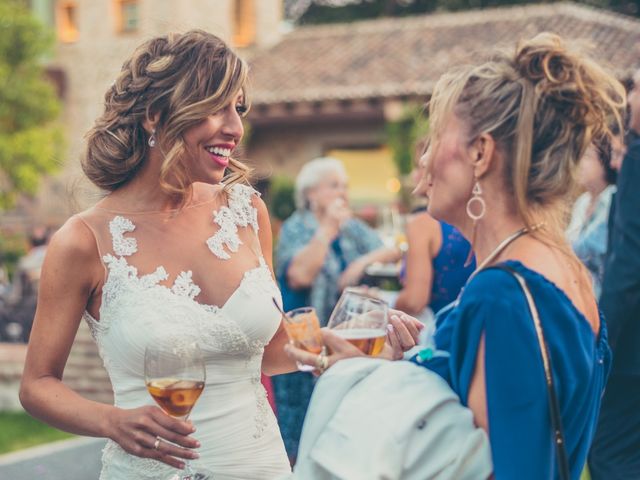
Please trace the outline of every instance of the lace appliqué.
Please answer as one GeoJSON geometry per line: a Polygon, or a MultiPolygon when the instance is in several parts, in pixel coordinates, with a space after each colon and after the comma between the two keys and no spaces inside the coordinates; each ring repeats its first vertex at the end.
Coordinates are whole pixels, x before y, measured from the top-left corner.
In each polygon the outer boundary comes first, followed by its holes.
{"type": "Polygon", "coordinates": [[[135,478],[141,480],[151,480],[161,478],[168,478],[176,470],[156,460],[138,457],[128,454],[115,442],[108,440],[103,450],[102,460],[103,468],[100,476],[100,480],[113,480],[117,478],[125,478],[120,475],[126,474],[128,478],[135,478]],[[132,473],[135,477],[131,477],[132,473]]]}
{"type": "Polygon", "coordinates": [[[187,297],[193,300],[200,294],[201,288],[194,283],[192,279],[192,271],[189,270],[185,272],[181,272],[175,280],[171,290],[175,294],[181,296],[187,297]]]}
{"type": "Polygon", "coordinates": [[[126,260],[122,257],[117,258],[112,255],[108,254],[103,256],[103,260],[109,271],[109,276],[103,287],[103,303],[105,307],[112,304],[118,296],[127,291],[130,287],[129,281],[141,289],[146,289],[156,285],[168,278],[168,275],[164,267],[160,266],[152,273],[139,277],[138,272],[136,267],[128,264],[126,260]]]}
{"type": "Polygon", "coordinates": [[[263,257],[259,257],[259,267],[246,271],[242,281],[250,284],[253,291],[259,290],[272,296],[277,298],[281,296],[281,293],[274,281],[270,270],[263,257]]]}
{"type": "Polygon", "coordinates": [[[238,227],[246,227],[250,225],[257,234],[259,227],[257,217],[257,210],[253,205],[251,201],[251,196],[258,193],[250,187],[243,185],[236,185],[229,191],[229,206],[221,207],[218,211],[214,212],[214,221],[220,228],[214,235],[207,240],[207,244],[212,253],[221,259],[226,260],[230,258],[230,254],[225,251],[225,247],[232,253],[237,252],[239,247],[242,243],[238,235],[238,227]]]}
{"type": "Polygon", "coordinates": [[[229,199],[229,208],[234,212],[238,225],[245,227],[251,225],[255,233],[258,233],[259,228],[257,214],[257,210],[252,203],[252,195],[260,195],[257,191],[252,188],[245,185],[238,184],[231,188],[229,199]]]}
{"type": "Polygon", "coordinates": [[[112,236],[113,249],[116,255],[123,256],[129,256],[137,252],[137,242],[135,238],[125,238],[123,233],[133,232],[135,229],[135,225],[130,220],[120,216],[115,216],[109,224],[109,229],[112,236]]]}
{"type": "Polygon", "coordinates": [[[270,414],[270,407],[268,400],[267,392],[261,382],[260,372],[252,377],[251,381],[254,387],[256,398],[256,414],[254,418],[255,424],[255,430],[253,437],[256,439],[260,438],[269,426],[270,414]]]}
{"type": "Polygon", "coordinates": [[[237,252],[239,247],[242,243],[238,235],[238,230],[233,213],[228,207],[222,207],[220,210],[214,213],[214,222],[220,226],[219,230],[211,237],[207,241],[207,245],[211,251],[215,255],[219,258],[226,260],[231,258],[229,254],[225,251],[225,246],[233,253],[237,252]]]}
{"type": "Polygon", "coordinates": [[[103,322],[98,321],[90,315],[88,311],[85,311],[82,317],[88,326],[92,337],[98,349],[98,353],[102,361],[104,367],[111,380],[111,372],[115,364],[112,360],[110,356],[106,354],[101,337],[108,330],[103,322]]]}

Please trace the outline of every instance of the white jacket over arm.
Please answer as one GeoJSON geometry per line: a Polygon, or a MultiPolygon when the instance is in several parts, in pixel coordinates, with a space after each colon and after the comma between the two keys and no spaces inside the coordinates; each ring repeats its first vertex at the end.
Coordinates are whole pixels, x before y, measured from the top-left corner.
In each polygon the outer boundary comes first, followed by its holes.
{"type": "Polygon", "coordinates": [[[412,363],[366,358],[357,358],[339,362],[321,377],[314,391],[304,424],[297,463],[291,478],[297,480],[449,480],[475,480],[488,478],[492,471],[490,448],[487,433],[474,425],[471,411],[462,406],[458,397],[441,377],[412,363]]]}

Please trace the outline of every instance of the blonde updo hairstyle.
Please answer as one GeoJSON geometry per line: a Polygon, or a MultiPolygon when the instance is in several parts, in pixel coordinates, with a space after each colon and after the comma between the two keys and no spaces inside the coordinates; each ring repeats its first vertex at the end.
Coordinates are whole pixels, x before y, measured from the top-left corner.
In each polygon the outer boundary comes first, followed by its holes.
{"type": "MultiPolygon", "coordinates": [[[[119,75],[105,95],[105,110],[88,133],[86,153],[82,161],[82,168],[89,179],[99,188],[109,191],[116,190],[133,178],[147,157],[149,136],[142,123],[156,114],[160,116],[155,132],[156,146],[163,153],[164,159],[161,167],[160,186],[166,193],[174,195],[183,202],[192,182],[183,161],[188,154],[183,137],[184,132],[226,106],[240,90],[246,95],[247,65],[218,37],[200,30],[193,30],[182,34],[171,34],[151,39],[137,48],[130,59],[125,62],[119,75]]],[[[245,181],[250,169],[238,160],[230,159],[226,181],[227,187],[241,181],[245,181]]]]}
{"type": "Polygon", "coordinates": [[[611,135],[610,125],[620,124],[625,104],[625,92],[622,84],[591,59],[566,47],[560,36],[544,33],[518,45],[514,53],[500,52],[483,65],[460,68],[442,77],[436,85],[430,104],[431,141],[436,144],[450,114],[454,113],[468,128],[470,145],[480,134],[489,133],[496,143],[496,147],[505,160],[505,187],[514,197],[517,213],[529,228],[544,221],[544,227],[538,231],[548,233],[561,244],[568,213],[576,187],[577,166],[592,140],[611,135]]]}

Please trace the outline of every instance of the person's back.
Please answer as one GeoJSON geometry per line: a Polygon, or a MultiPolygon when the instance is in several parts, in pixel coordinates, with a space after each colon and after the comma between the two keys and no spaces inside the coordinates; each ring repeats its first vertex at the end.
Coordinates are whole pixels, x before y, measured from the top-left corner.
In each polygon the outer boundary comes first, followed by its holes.
{"type": "MultiPolygon", "coordinates": [[[[449,351],[450,359],[436,359],[422,364],[445,377],[465,405],[473,406],[475,399],[471,390],[476,359],[479,355],[484,358],[487,398],[487,415],[490,420],[490,436],[496,478],[513,478],[526,479],[557,478],[558,472],[554,455],[531,455],[546,450],[552,430],[541,354],[532,317],[523,291],[512,274],[499,268],[488,268],[475,276],[466,287],[458,305],[441,313],[435,340],[438,348],[449,351]],[[527,432],[514,445],[513,432],[527,432]]],[[[572,478],[578,478],[585,462],[596,424],[601,392],[604,387],[611,361],[604,321],[595,338],[592,323],[565,292],[547,277],[555,266],[532,269],[519,261],[510,260],[501,264],[516,271],[525,279],[537,307],[550,354],[558,398],[562,399],[562,421],[568,454],[573,461],[572,478]]],[[[510,257],[528,257],[514,252],[510,257]]]]}
{"type": "Polygon", "coordinates": [[[463,289],[459,301],[441,312],[435,338],[436,348],[451,355],[419,355],[415,360],[443,375],[474,414],[475,422],[490,434],[495,479],[579,478],[594,432],[610,362],[606,328],[600,317],[588,273],[564,238],[564,206],[574,193],[577,164],[593,137],[609,136],[611,117],[620,122],[624,98],[624,87],[597,64],[566,47],[561,38],[547,33],[518,44],[514,53],[501,52],[479,66],[462,67],[444,76],[435,88],[431,103],[432,144],[423,159],[426,171],[417,191],[429,196],[429,211],[436,219],[453,224],[469,239],[479,263],[478,271],[463,289]],[[529,298],[535,303],[550,354],[549,363],[545,361],[529,298]],[[554,404],[558,404],[561,427],[550,413],[554,404]],[[558,429],[563,432],[563,443],[554,442],[552,432],[558,429]],[[556,387],[556,396],[549,391],[546,379],[551,378],[556,387]],[[523,278],[531,296],[520,285],[516,274],[523,278]],[[570,472],[564,477],[564,457],[570,472]],[[545,364],[552,369],[547,378],[545,364]],[[584,110],[591,114],[585,123],[584,110]]]}

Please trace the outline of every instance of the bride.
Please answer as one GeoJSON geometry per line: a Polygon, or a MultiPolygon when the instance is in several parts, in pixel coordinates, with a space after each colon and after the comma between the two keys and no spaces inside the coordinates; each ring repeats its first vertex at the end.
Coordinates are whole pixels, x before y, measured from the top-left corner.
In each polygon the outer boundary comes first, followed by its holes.
{"type": "MultiPolygon", "coordinates": [[[[23,406],[34,416],[54,426],[76,434],[108,438],[100,480],[153,479],[167,477],[189,459],[213,472],[217,480],[270,480],[291,473],[278,426],[260,381],[261,372],[271,375],[295,371],[295,364],[283,352],[287,339],[272,298],[282,299],[272,276],[272,242],[268,211],[256,192],[246,185],[247,167],[232,157],[243,134],[242,117],[246,112],[245,87],[248,67],[218,38],[201,30],[155,38],[137,48],[105,95],[105,110],[89,133],[82,169],[93,183],[109,193],[92,208],[70,218],[51,240],[42,272],[38,305],[30,340],[20,395],[23,406]],[[144,385],[144,348],[172,337],[196,339],[206,359],[207,384],[191,415],[192,423],[172,418],[155,406],[144,385]],[[89,324],[114,388],[115,406],[88,401],[67,387],[60,379],[81,318],[89,324]]],[[[396,356],[416,343],[404,321],[396,318],[388,352],[396,356]]]]}
{"type": "Polygon", "coordinates": [[[20,395],[25,410],[56,427],[77,434],[107,438],[101,480],[160,478],[184,466],[184,459],[197,459],[216,474],[215,479],[270,479],[291,472],[280,434],[260,379],[261,371],[271,375],[295,370],[294,363],[281,353],[287,340],[271,297],[281,298],[272,276],[271,260],[272,238],[266,206],[253,189],[243,184],[248,169],[232,156],[243,134],[241,118],[247,111],[244,93],[248,67],[218,38],[201,30],[151,39],[135,51],[105,95],[105,109],[88,135],[83,168],[90,181],[109,193],[92,208],[70,218],[52,239],[43,269],[38,305],[20,395]],[[187,423],[168,416],[154,405],[144,383],[144,346],[179,334],[197,339],[207,361],[207,384],[187,423]],[[88,322],[114,387],[115,407],[80,398],[60,380],[81,318],[88,322]]]}

